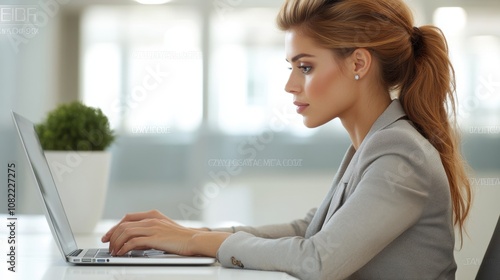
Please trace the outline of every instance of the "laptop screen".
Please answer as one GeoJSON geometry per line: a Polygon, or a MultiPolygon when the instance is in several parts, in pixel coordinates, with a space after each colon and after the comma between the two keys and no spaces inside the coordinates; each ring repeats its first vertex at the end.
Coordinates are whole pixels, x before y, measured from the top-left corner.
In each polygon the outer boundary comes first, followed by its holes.
{"type": "Polygon", "coordinates": [[[53,235],[57,241],[61,253],[65,256],[77,249],[77,245],[73,235],[51,173],[34,127],[33,123],[18,114],[12,112],[13,119],[32,170],[36,183],[39,187],[40,193],[44,202],[45,215],[47,219],[53,235]]]}

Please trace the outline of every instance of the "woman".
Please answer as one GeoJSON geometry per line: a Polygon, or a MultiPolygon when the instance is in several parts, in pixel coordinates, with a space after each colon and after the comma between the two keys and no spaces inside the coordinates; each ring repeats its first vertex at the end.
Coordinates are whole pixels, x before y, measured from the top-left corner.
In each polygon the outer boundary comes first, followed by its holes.
{"type": "Polygon", "coordinates": [[[454,259],[454,223],[461,231],[470,206],[470,187],[460,155],[458,141],[453,125],[448,119],[449,113],[454,113],[454,73],[447,54],[446,41],[438,28],[431,26],[414,27],[412,16],[407,6],[401,0],[287,0],[277,18],[279,27],[286,32],[286,56],[292,67],[290,77],[284,89],[294,97],[294,102],[307,127],[316,127],[338,117],[349,134],[352,142],[334,179],[332,188],[318,209],[314,209],[303,219],[287,224],[253,228],[245,227],[211,230],[183,228],[156,211],[128,215],[102,238],[109,243],[112,254],[119,255],[136,248],[155,248],[183,255],[203,255],[217,257],[222,266],[266,270],[280,270],[302,279],[453,279],[457,268],[454,259]],[[391,93],[399,96],[391,101],[391,93]]]}

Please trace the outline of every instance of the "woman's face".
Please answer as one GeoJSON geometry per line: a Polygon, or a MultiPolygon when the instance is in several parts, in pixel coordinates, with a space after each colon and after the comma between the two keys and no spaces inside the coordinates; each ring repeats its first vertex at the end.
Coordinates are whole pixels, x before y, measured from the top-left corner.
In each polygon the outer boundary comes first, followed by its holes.
{"type": "Polygon", "coordinates": [[[357,96],[354,86],[355,81],[354,74],[348,75],[352,71],[346,62],[349,58],[345,60],[335,59],[332,51],[326,48],[318,47],[313,40],[297,31],[292,29],[286,32],[285,43],[285,49],[288,63],[291,63],[291,73],[288,81],[285,87],[286,91],[294,95],[294,103],[297,107],[297,112],[304,116],[304,124],[308,127],[312,128],[324,124],[337,117],[342,118],[343,114],[348,114],[349,109],[352,108],[357,98],[357,96]],[[346,63],[344,66],[338,63],[346,63]]]}

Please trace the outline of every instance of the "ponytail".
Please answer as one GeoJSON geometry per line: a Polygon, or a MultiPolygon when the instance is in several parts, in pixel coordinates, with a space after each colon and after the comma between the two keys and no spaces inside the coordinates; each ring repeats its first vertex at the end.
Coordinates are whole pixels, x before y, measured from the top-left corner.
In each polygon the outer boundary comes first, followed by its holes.
{"type": "Polygon", "coordinates": [[[460,154],[458,130],[456,124],[455,97],[455,84],[454,71],[449,59],[446,40],[440,29],[429,25],[414,29],[412,44],[414,55],[412,71],[406,76],[401,85],[399,99],[408,117],[415,125],[419,131],[439,152],[449,183],[454,212],[454,222],[461,230],[470,209],[471,195],[470,183],[464,168],[464,162],[460,154]]]}

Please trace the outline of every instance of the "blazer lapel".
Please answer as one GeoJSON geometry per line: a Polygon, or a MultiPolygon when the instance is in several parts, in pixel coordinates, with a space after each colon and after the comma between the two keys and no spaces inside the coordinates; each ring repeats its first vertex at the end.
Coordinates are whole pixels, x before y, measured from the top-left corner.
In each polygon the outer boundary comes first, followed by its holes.
{"type": "Polygon", "coordinates": [[[349,161],[344,164],[348,164],[345,168],[343,173],[337,183],[337,186],[331,200],[327,214],[323,222],[322,227],[327,223],[330,218],[342,205],[345,199],[345,195],[349,180],[354,170],[354,165],[355,167],[357,162],[359,153],[358,154],[352,145],[350,151],[352,155],[349,161]]]}
{"type": "Polygon", "coordinates": [[[320,206],[317,210],[306,231],[305,237],[308,238],[315,234],[321,229],[326,217],[334,197],[337,192],[338,187],[340,180],[343,176],[355,152],[355,149],[351,146],[347,151],[335,176],[333,180],[332,186],[327,195],[320,206]]]}

